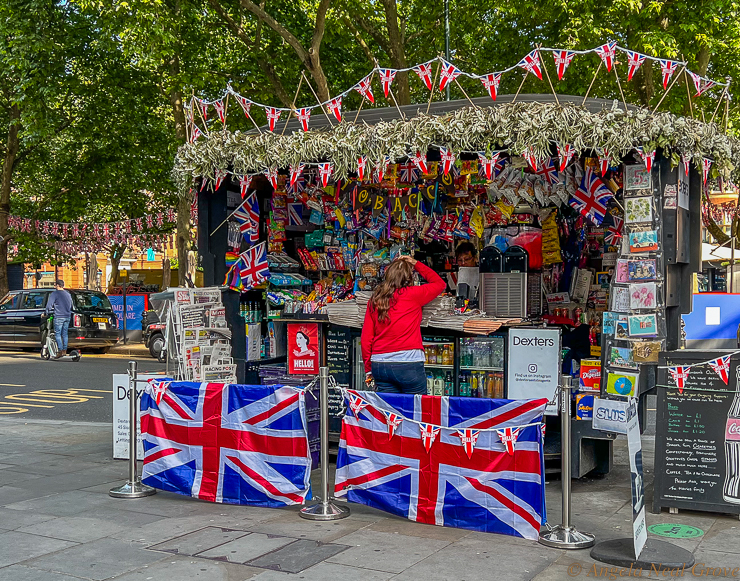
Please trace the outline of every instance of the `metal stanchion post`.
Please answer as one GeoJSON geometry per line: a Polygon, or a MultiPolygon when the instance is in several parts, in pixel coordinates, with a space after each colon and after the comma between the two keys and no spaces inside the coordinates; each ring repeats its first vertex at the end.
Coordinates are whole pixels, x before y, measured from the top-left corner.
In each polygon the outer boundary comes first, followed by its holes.
{"type": "Polygon", "coordinates": [[[570,522],[571,480],[571,382],[571,377],[564,376],[562,381],[560,393],[561,441],[561,470],[562,492],[562,524],[540,533],[539,542],[547,546],[564,549],[581,549],[593,546],[595,541],[594,535],[579,532],[570,522]]]}
{"type": "Polygon", "coordinates": [[[320,367],[319,371],[320,389],[320,441],[321,497],[318,503],[302,508],[299,514],[302,518],[322,521],[342,519],[350,515],[349,507],[338,506],[330,502],[329,489],[329,428],[328,405],[328,367],[320,367]]]}
{"type": "Polygon", "coordinates": [[[156,493],[156,489],[141,483],[137,473],[137,412],[138,406],[137,387],[137,363],[134,361],[130,361],[128,370],[129,380],[129,400],[130,404],[129,425],[130,432],[129,449],[129,479],[127,483],[119,487],[110,490],[109,495],[116,498],[138,498],[152,495],[156,493]]]}

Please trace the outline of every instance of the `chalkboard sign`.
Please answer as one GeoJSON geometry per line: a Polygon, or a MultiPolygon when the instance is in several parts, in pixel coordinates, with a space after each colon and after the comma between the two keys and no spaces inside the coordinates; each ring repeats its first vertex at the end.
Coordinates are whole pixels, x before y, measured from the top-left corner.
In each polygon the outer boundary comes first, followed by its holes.
{"type": "MultiPolygon", "coordinates": [[[[329,325],[326,335],[326,360],[330,375],[334,377],[337,383],[342,386],[348,388],[351,380],[352,344],[353,340],[350,328],[329,325]]],[[[329,431],[338,433],[341,429],[341,414],[343,410],[342,394],[337,390],[329,390],[329,416],[330,420],[329,431]]]]}
{"type": "Polygon", "coordinates": [[[728,425],[728,414],[735,398],[738,382],[738,360],[734,358],[730,361],[728,386],[708,364],[696,365],[730,353],[722,351],[703,351],[682,350],[660,353],[660,365],[681,366],[692,365],[681,394],[668,370],[659,368],[658,381],[658,386],[653,512],[658,513],[663,507],[736,514],[740,514],[740,498],[732,499],[737,494],[724,494],[729,469],[731,480],[740,478],[740,455],[732,450],[733,445],[740,447],[740,441],[726,443],[725,432],[728,425]],[[727,445],[731,448],[729,455],[726,450],[727,445]]]}

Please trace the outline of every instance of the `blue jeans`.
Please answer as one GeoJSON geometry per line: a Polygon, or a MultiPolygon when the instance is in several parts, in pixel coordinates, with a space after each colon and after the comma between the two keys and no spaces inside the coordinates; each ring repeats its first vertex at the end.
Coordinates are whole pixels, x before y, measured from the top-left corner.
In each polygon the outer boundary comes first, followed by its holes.
{"type": "Polygon", "coordinates": [[[57,346],[59,350],[66,350],[68,345],[68,331],[70,318],[64,318],[54,317],[54,329],[57,346]]]}
{"type": "Polygon", "coordinates": [[[373,377],[375,382],[377,392],[384,392],[412,394],[427,394],[427,385],[426,376],[424,368],[424,362],[372,362],[371,364],[373,377]]]}

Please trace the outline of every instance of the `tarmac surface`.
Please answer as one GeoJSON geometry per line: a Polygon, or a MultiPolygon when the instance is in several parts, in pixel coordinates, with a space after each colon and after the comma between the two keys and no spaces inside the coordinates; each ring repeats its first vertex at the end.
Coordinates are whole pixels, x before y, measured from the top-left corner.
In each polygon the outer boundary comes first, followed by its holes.
{"type": "MultiPolygon", "coordinates": [[[[199,579],[211,581],[335,580],[473,580],[490,579],[543,581],[585,578],[619,579],[620,569],[591,560],[589,550],[569,551],[553,549],[519,538],[414,523],[364,506],[352,504],[349,518],[330,522],[307,521],[297,516],[298,508],[274,509],[212,504],[164,492],[142,499],[113,499],[107,492],[125,481],[127,462],[111,460],[112,437],[110,424],[35,420],[15,415],[0,418],[0,581],[53,581],[102,580],[183,581],[199,579]]],[[[614,470],[604,478],[573,481],[572,521],[579,530],[594,533],[599,541],[631,535],[631,499],[626,440],[620,439],[615,443],[614,470]]],[[[695,553],[697,567],[684,571],[682,577],[740,577],[740,522],[733,516],[682,511],[678,514],[647,514],[648,524],[681,523],[698,527],[704,534],[695,538],[669,541],[695,553]]],[[[647,505],[652,501],[654,436],[643,436],[647,505]]],[[[549,521],[558,523],[560,515],[560,480],[546,484],[549,521]]],[[[314,471],[314,490],[318,490],[318,471],[314,471]]]]}

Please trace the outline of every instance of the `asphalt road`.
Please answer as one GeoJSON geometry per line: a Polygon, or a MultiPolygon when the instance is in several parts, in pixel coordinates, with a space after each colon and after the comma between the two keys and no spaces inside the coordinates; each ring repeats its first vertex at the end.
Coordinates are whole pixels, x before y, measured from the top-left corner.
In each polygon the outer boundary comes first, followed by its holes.
{"type": "Polygon", "coordinates": [[[163,372],[166,366],[149,357],[129,357],[118,355],[83,355],[79,363],[70,360],[50,361],[42,360],[38,353],[0,350],[0,417],[96,422],[112,422],[112,374],[127,373],[128,360],[138,361],[138,373],[163,372]]]}

